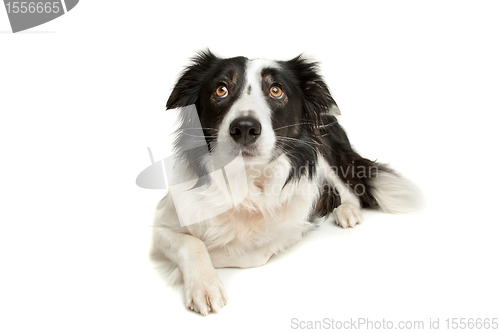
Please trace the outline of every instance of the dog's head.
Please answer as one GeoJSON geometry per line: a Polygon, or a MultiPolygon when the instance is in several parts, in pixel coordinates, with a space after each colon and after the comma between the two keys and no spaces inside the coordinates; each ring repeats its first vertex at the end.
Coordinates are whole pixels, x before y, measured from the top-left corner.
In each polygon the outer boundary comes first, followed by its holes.
{"type": "Polygon", "coordinates": [[[317,64],[299,56],[288,61],[275,61],[259,59],[252,60],[242,57],[223,59],[216,56],[209,51],[198,53],[191,65],[183,72],[167,102],[167,109],[183,107],[194,104],[203,129],[204,140],[212,147],[222,143],[238,154],[240,150],[246,161],[261,163],[268,163],[282,154],[293,155],[302,149],[303,158],[310,154],[316,154],[310,143],[318,138],[317,128],[322,125],[326,114],[332,116],[339,113],[337,106],[317,69],[317,64]]]}

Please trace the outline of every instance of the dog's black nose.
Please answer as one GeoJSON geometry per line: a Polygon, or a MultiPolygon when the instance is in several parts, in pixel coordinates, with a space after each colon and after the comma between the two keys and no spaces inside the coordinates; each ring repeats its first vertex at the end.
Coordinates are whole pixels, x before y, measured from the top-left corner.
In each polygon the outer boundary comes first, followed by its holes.
{"type": "Polygon", "coordinates": [[[256,141],[258,137],[261,133],[261,125],[255,118],[249,117],[241,117],[236,119],[231,123],[230,128],[230,134],[234,141],[240,144],[245,145],[250,144],[256,141]]]}

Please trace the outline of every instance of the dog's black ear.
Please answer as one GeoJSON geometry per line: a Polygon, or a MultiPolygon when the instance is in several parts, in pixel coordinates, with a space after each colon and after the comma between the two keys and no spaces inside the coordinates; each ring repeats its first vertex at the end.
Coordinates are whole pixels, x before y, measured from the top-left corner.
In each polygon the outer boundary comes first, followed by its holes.
{"type": "Polygon", "coordinates": [[[335,116],[340,115],[340,111],[328,88],[321,75],[319,74],[318,63],[309,61],[302,55],[300,55],[290,60],[282,63],[287,68],[291,70],[297,78],[300,89],[304,97],[304,101],[303,106],[307,116],[311,119],[321,119],[321,114],[329,114],[335,116]]]}
{"type": "Polygon", "coordinates": [[[195,104],[199,97],[200,90],[210,68],[216,64],[220,59],[207,49],[207,50],[199,52],[192,60],[192,64],[184,70],[174,88],[167,102],[167,109],[182,107],[195,104]]]}

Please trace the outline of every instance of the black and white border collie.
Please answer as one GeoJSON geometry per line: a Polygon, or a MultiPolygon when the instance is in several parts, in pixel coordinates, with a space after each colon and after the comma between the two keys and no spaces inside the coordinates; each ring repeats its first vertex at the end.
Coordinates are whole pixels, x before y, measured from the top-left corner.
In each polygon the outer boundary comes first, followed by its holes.
{"type": "Polygon", "coordinates": [[[325,83],[318,72],[317,64],[299,56],[288,61],[252,60],[242,57],[225,59],[217,57],[208,50],[198,54],[191,65],[182,73],[167,102],[167,109],[183,108],[194,105],[200,123],[201,135],[194,135],[188,129],[193,118],[181,113],[176,145],[178,158],[169,178],[195,179],[186,191],[174,198],[171,191],[158,203],[154,221],[152,251],[152,259],[163,264],[171,283],[183,282],[186,305],[191,309],[204,315],[219,311],[227,302],[227,294],[214,268],[229,267],[253,267],[263,265],[274,255],[300,240],[304,234],[318,225],[318,221],[331,217],[337,225],[346,229],[362,222],[362,207],[378,208],[389,213],[415,212],[420,206],[418,190],[413,184],[386,166],[362,157],[352,149],[346,134],[335,118],[340,112],[325,83]],[[241,156],[244,173],[226,170],[223,177],[210,172],[212,165],[228,156],[241,156]],[[197,223],[181,223],[180,214],[186,219],[195,219],[197,223]],[[220,189],[230,183],[230,194],[220,189]],[[206,149],[185,149],[184,145],[206,149]],[[235,196],[241,199],[231,202],[235,196]]]}

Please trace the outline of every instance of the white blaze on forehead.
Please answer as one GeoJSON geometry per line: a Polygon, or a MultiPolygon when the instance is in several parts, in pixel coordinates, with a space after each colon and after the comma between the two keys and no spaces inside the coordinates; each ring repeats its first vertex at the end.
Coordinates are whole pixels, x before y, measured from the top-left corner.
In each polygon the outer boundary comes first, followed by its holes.
{"type": "Polygon", "coordinates": [[[270,118],[270,110],[266,100],[267,96],[262,92],[262,70],[265,68],[278,68],[279,64],[274,61],[262,59],[257,59],[253,60],[248,60],[245,72],[245,83],[241,95],[232,107],[239,110],[241,116],[252,114],[260,120],[265,120],[262,118],[270,118]]]}
{"type": "Polygon", "coordinates": [[[247,63],[246,74],[245,93],[247,93],[250,86],[253,93],[254,89],[262,93],[261,87],[262,85],[262,70],[265,68],[278,68],[279,66],[277,62],[269,60],[263,59],[257,59],[253,60],[249,60],[247,63]]]}

